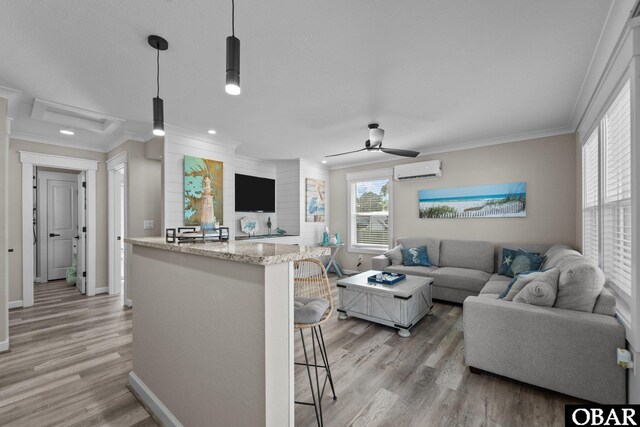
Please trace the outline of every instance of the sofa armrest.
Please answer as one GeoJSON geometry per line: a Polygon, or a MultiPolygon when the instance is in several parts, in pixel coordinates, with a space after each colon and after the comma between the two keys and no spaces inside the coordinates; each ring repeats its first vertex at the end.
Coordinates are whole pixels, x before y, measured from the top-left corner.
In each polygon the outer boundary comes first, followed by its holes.
{"type": "Polygon", "coordinates": [[[465,349],[465,360],[467,365],[528,383],[599,403],[626,403],[626,372],[616,365],[616,348],[625,348],[625,330],[615,317],[598,314],[509,302],[485,297],[469,297],[464,301],[463,322],[465,349]]]}
{"type": "Polygon", "coordinates": [[[384,255],[379,255],[372,258],[372,268],[373,270],[382,271],[387,267],[391,265],[391,263],[389,259],[384,255]]]}

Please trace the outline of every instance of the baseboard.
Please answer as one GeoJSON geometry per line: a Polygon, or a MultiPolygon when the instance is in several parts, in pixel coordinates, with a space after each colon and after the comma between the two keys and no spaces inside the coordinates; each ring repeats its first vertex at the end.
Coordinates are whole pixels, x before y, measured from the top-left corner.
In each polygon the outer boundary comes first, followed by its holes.
{"type": "Polygon", "coordinates": [[[9,350],[9,339],[2,341],[0,341],[0,352],[4,352],[9,350]]]}
{"type": "Polygon", "coordinates": [[[23,301],[21,300],[15,300],[17,301],[12,301],[8,302],[8,308],[10,309],[19,308],[23,307],[23,301]]]}
{"type": "Polygon", "coordinates": [[[101,294],[110,292],[108,287],[100,287],[95,289],[95,294],[101,294]]]}
{"type": "Polygon", "coordinates": [[[130,308],[132,308],[133,304],[133,301],[131,299],[125,298],[124,301],[124,305],[125,305],[130,308]]]}
{"type": "Polygon", "coordinates": [[[162,426],[169,426],[182,427],[182,425],[177,419],[161,401],[157,397],[142,381],[133,371],[129,373],[128,387],[136,397],[152,415],[155,418],[159,421],[162,426]]]}

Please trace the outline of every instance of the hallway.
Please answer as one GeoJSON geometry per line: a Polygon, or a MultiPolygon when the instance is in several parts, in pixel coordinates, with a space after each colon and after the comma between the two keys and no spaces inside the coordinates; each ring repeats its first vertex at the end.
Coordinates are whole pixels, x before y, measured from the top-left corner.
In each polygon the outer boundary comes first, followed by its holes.
{"type": "Polygon", "coordinates": [[[22,425],[35,426],[93,426],[105,424],[123,426],[154,426],[154,422],[126,387],[128,374],[132,367],[131,351],[131,310],[123,308],[122,296],[101,295],[89,298],[81,295],[75,287],[67,285],[63,280],[35,286],[35,306],[28,308],[11,310],[9,315],[11,345],[10,352],[0,354],[0,426],[22,425]]]}

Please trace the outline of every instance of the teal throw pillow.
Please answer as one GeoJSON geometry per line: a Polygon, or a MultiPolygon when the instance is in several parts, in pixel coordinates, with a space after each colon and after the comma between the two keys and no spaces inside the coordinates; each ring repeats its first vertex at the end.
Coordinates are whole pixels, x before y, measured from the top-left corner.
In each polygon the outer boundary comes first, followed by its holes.
{"type": "Polygon", "coordinates": [[[402,248],[403,266],[431,266],[428,259],[427,249],[425,245],[417,248],[402,248]]]}
{"type": "Polygon", "coordinates": [[[540,256],[539,253],[532,253],[519,249],[514,249],[504,248],[502,252],[502,257],[498,274],[510,277],[514,277],[523,272],[528,271],[539,271],[545,260],[545,256],[540,256]]]}

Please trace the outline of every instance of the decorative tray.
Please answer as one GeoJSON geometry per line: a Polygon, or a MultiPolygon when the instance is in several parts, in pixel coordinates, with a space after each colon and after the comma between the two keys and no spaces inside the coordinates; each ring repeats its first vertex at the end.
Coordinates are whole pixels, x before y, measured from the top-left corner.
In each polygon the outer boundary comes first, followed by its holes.
{"type": "Polygon", "coordinates": [[[398,283],[406,278],[406,274],[388,273],[381,273],[381,274],[369,276],[368,278],[368,282],[381,284],[388,285],[393,285],[398,283]]]}

